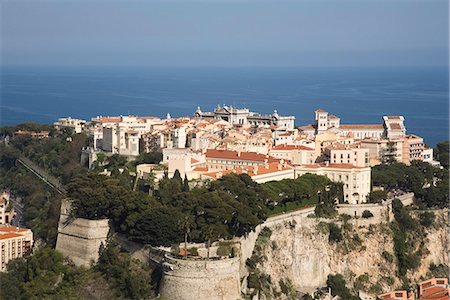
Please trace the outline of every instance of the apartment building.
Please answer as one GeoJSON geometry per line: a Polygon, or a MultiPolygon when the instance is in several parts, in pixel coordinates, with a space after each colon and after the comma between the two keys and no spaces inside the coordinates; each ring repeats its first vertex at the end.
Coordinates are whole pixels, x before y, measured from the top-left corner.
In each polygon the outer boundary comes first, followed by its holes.
{"type": "Polygon", "coordinates": [[[361,147],[361,144],[344,145],[338,143],[325,147],[324,153],[328,161],[332,164],[351,164],[358,167],[366,167],[370,166],[369,149],[361,147]]]}
{"type": "Polygon", "coordinates": [[[59,130],[64,128],[68,128],[72,129],[74,133],[81,133],[83,130],[86,124],[86,120],[68,117],[66,118],[59,118],[58,121],[53,123],[54,127],[59,130]]]}
{"type": "Polygon", "coordinates": [[[447,278],[433,278],[422,282],[418,284],[417,293],[411,291],[399,290],[377,295],[377,299],[386,300],[446,300],[450,299],[450,288],[447,278]]]}
{"type": "Polygon", "coordinates": [[[228,170],[250,166],[255,166],[262,165],[273,162],[278,162],[279,160],[272,157],[268,155],[260,154],[253,152],[244,152],[225,150],[208,149],[205,153],[206,159],[206,167],[210,170],[228,170]]]}
{"type": "Polygon", "coordinates": [[[291,164],[298,165],[307,164],[311,164],[315,163],[317,157],[315,149],[303,146],[298,146],[282,144],[277,146],[276,146],[269,150],[269,155],[275,158],[280,159],[291,162],[291,164]]]}
{"type": "Polygon", "coordinates": [[[357,204],[366,202],[371,189],[371,167],[358,167],[351,164],[330,164],[327,162],[324,164],[316,164],[295,166],[296,178],[308,173],[320,175],[328,177],[331,181],[343,183],[344,200],[350,204],[357,204]]]}
{"type": "Polygon", "coordinates": [[[0,228],[0,271],[6,271],[6,266],[9,261],[16,258],[21,257],[25,254],[30,250],[33,244],[33,234],[30,229],[15,227],[6,225],[2,225],[0,228]]]}

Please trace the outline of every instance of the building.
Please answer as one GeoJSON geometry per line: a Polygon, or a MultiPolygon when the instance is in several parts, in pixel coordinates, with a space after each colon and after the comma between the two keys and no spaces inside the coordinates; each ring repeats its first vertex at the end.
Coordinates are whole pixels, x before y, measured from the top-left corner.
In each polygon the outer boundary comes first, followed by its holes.
{"type": "Polygon", "coordinates": [[[0,225],[10,224],[13,218],[15,213],[14,208],[10,200],[10,193],[5,191],[0,194],[0,225]]]}
{"type": "Polygon", "coordinates": [[[293,165],[311,164],[315,163],[317,158],[315,149],[304,146],[297,146],[291,145],[281,144],[276,146],[269,150],[269,155],[275,158],[290,161],[293,165]]]}
{"type": "Polygon", "coordinates": [[[285,162],[281,161],[279,162],[275,162],[267,163],[263,165],[250,166],[232,169],[223,170],[204,173],[200,175],[202,179],[216,180],[221,178],[221,177],[232,173],[237,174],[246,174],[252,178],[256,182],[261,184],[266,182],[273,181],[277,181],[285,179],[295,179],[295,173],[294,168],[285,162]]]}
{"type": "Polygon", "coordinates": [[[450,286],[447,278],[434,278],[429,280],[419,283],[418,294],[418,299],[421,300],[429,299],[438,300],[446,300],[450,299],[450,286]]]}
{"type": "Polygon", "coordinates": [[[225,150],[208,149],[205,153],[206,159],[206,167],[210,170],[218,170],[216,171],[225,170],[229,170],[237,168],[241,168],[249,166],[255,166],[262,165],[273,162],[278,162],[279,160],[272,157],[268,155],[260,154],[253,152],[244,152],[225,150]]]}
{"type": "Polygon", "coordinates": [[[341,124],[341,120],[338,116],[331,115],[326,111],[318,108],[315,112],[315,123],[312,125],[308,125],[299,127],[300,130],[311,138],[315,135],[321,134],[327,131],[332,131],[342,136],[352,135],[355,140],[360,140],[368,138],[381,138],[385,137],[392,138],[403,137],[406,133],[406,128],[404,124],[404,116],[383,116],[383,123],[377,124],[341,124]]]}
{"type": "Polygon", "coordinates": [[[138,156],[140,153],[140,140],[142,135],[151,131],[154,124],[159,124],[161,119],[154,117],[119,116],[121,117],[98,117],[93,119],[93,122],[102,124],[103,130],[103,134],[102,147],[104,151],[116,154],[131,156],[138,156]]]}
{"type": "Polygon", "coordinates": [[[377,299],[384,300],[415,300],[414,294],[412,292],[408,292],[404,290],[397,290],[399,291],[394,291],[378,295],[377,298],[377,299]]]}
{"type": "Polygon", "coordinates": [[[353,204],[365,203],[370,192],[371,188],[371,167],[357,167],[351,164],[330,164],[327,162],[324,164],[316,164],[295,166],[296,177],[299,177],[305,174],[309,173],[326,176],[331,180],[335,182],[339,182],[343,183],[344,201],[353,204]]]}
{"type": "Polygon", "coordinates": [[[276,110],[270,115],[262,115],[258,113],[251,112],[246,108],[237,108],[230,106],[222,105],[224,106],[219,106],[212,112],[202,112],[199,106],[194,113],[194,117],[198,118],[211,119],[215,119],[224,120],[232,124],[238,124],[243,125],[247,124],[255,126],[269,125],[273,125],[281,128],[288,129],[294,129],[295,116],[280,116],[276,110]]]}
{"type": "Polygon", "coordinates": [[[74,133],[81,133],[86,125],[86,121],[85,120],[68,117],[66,118],[59,118],[57,122],[54,122],[53,126],[54,125],[56,129],[60,130],[64,128],[68,128],[72,129],[74,133]]]}
{"type": "Polygon", "coordinates": [[[33,243],[33,234],[30,229],[15,227],[6,225],[2,225],[0,228],[0,247],[1,251],[0,260],[0,271],[6,271],[6,265],[10,260],[24,256],[32,247],[33,243]]]}
{"type": "Polygon", "coordinates": [[[351,164],[358,167],[366,167],[370,166],[369,153],[369,149],[361,147],[361,144],[344,145],[340,144],[335,144],[329,146],[325,148],[324,153],[328,161],[332,164],[351,164]]]}

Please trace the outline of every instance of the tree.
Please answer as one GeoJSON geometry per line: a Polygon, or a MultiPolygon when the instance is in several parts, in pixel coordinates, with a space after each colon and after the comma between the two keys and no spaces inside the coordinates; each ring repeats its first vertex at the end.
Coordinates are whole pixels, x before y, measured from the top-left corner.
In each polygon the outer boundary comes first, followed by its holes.
{"type": "Polygon", "coordinates": [[[448,170],[449,168],[449,153],[450,149],[449,145],[449,141],[445,141],[437,144],[435,150],[435,155],[436,159],[440,162],[443,167],[448,170]]]}
{"type": "Polygon", "coordinates": [[[189,192],[190,188],[189,187],[189,182],[186,174],[185,173],[185,177],[183,181],[182,191],[185,192],[189,192]]]}
{"type": "Polygon", "coordinates": [[[383,199],[384,200],[387,199],[387,191],[383,190],[374,190],[369,193],[369,202],[372,203],[381,203],[383,199]]]}
{"type": "Polygon", "coordinates": [[[193,221],[191,217],[187,215],[186,216],[178,221],[180,229],[184,232],[184,251],[185,257],[187,254],[187,243],[188,235],[190,231],[193,221]]]}
{"type": "Polygon", "coordinates": [[[327,286],[331,288],[332,295],[335,296],[340,296],[342,300],[343,299],[353,300],[357,300],[360,298],[359,297],[352,295],[350,291],[346,286],[346,282],[341,274],[332,275],[330,274],[327,279],[327,286]]]}

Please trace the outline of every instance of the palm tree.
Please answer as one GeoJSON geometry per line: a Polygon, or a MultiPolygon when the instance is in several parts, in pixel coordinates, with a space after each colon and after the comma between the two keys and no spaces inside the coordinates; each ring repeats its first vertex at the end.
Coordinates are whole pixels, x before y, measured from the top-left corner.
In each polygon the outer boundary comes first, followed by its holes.
{"type": "Polygon", "coordinates": [[[184,232],[184,254],[186,257],[187,253],[187,244],[188,234],[190,233],[190,229],[192,225],[192,218],[191,220],[190,216],[186,215],[184,218],[179,221],[179,226],[184,232]]]}

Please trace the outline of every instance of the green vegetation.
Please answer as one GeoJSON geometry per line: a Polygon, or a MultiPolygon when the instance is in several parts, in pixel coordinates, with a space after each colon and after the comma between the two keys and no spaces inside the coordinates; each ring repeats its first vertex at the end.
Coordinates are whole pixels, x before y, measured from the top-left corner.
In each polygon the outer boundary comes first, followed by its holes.
{"type": "Polygon", "coordinates": [[[418,222],[411,217],[406,209],[398,199],[394,199],[393,203],[393,209],[395,220],[391,225],[393,234],[394,248],[394,252],[398,261],[398,272],[399,276],[403,277],[409,269],[414,269],[418,267],[420,263],[421,253],[420,254],[421,247],[418,251],[414,252],[415,244],[418,240],[422,240],[425,235],[418,222]]]}
{"type": "Polygon", "coordinates": [[[332,295],[335,296],[339,296],[343,299],[352,300],[359,300],[359,297],[352,294],[350,290],[346,287],[346,283],[342,275],[340,274],[333,275],[329,274],[328,277],[327,282],[327,286],[331,288],[332,290],[332,295]]]}
{"type": "Polygon", "coordinates": [[[370,192],[368,202],[371,203],[381,203],[383,199],[384,200],[387,199],[387,191],[383,190],[376,190],[370,192]]]}
{"type": "Polygon", "coordinates": [[[420,161],[413,161],[410,167],[401,163],[397,163],[375,166],[372,170],[372,175],[373,185],[382,186],[387,190],[396,189],[401,189],[405,191],[411,191],[415,193],[416,200],[421,207],[440,207],[438,208],[448,207],[449,191],[449,175],[448,170],[436,168],[427,163],[420,161]]]}
{"type": "Polygon", "coordinates": [[[364,210],[362,214],[362,218],[367,218],[365,219],[373,217],[372,211],[371,213],[369,210],[364,210]]]}
{"type": "Polygon", "coordinates": [[[449,168],[449,151],[450,153],[449,141],[445,141],[437,144],[436,148],[434,150],[434,155],[437,160],[438,161],[439,161],[444,168],[448,170],[449,168]]]}
{"type": "Polygon", "coordinates": [[[319,197],[318,204],[315,209],[315,215],[318,217],[334,217],[337,213],[336,207],[336,203],[343,203],[343,183],[332,183],[327,186],[324,190],[319,192],[318,195],[319,197]]]}
{"type": "Polygon", "coordinates": [[[339,227],[333,223],[328,223],[329,235],[329,243],[339,243],[343,238],[342,229],[343,228],[339,227]]]}

